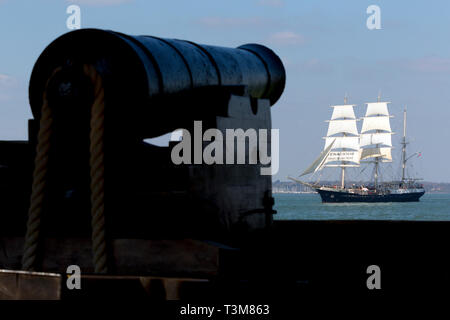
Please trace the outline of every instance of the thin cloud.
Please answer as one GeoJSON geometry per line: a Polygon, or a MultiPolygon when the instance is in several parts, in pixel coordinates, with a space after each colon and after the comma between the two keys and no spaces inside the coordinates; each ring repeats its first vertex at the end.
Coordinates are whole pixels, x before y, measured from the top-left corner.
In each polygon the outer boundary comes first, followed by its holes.
{"type": "Polygon", "coordinates": [[[407,67],[412,70],[415,71],[427,73],[450,73],[450,58],[443,58],[435,56],[431,56],[429,57],[425,57],[409,61],[407,64],[407,67]]]}
{"type": "Polygon", "coordinates": [[[299,69],[302,71],[315,74],[327,74],[332,73],[334,69],[332,65],[325,62],[317,58],[312,58],[308,60],[301,63],[299,69]]]}
{"type": "Polygon", "coordinates": [[[409,72],[427,74],[450,74],[450,58],[439,57],[435,55],[431,55],[413,59],[391,59],[379,61],[379,65],[391,70],[394,69],[401,72],[409,72]]]}
{"type": "Polygon", "coordinates": [[[274,33],[269,36],[267,40],[270,44],[279,45],[299,45],[304,44],[305,40],[305,38],[301,35],[291,31],[283,31],[285,32],[280,32],[274,33]]]}
{"type": "Polygon", "coordinates": [[[284,1],[282,0],[259,0],[258,3],[259,5],[263,6],[278,7],[282,7],[284,5],[284,1]]]}
{"type": "Polygon", "coordinates": [[[0,74],[0,83],[9,79],[10,78],[9,76],[4,74],[0,74]]]}
{"type": "Polygon", "coordinates": [[[17,79],[13,77],[6,74],[0,74],[0,101],[3,102],[13,99],[16,94],[19,87],[19,83],[17,79]]]}
{"type": "Polygon", "coordinates": [[[201,25],[206,27],[223,28],[247,27],[252,26],[259,26],[264,25],[266,21],[263,19],[255,17],[255,18],[250,17],[248,18],[236,18],[230,17],[232,18],[212,17],[206,17],[198,20],[197,23],[201,25]]]}
{"type": "Polygon", "coordinates": [[[118,5],[131,2],[134,0],[67,0],[68,2],[80,5],[97,6],[107,6],[118,5]]]}
{"type": "Polygon", "coordinates": [[[8,75],[4,74],[0,74],[0,89],[8,88],[14,86],[16,83],[16,79],[8,75]]]}

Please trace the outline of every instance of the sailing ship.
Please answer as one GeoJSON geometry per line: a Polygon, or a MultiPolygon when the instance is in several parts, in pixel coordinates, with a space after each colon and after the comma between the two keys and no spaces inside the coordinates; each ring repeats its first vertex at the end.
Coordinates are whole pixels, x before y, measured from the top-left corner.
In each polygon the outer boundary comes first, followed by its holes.
{"type": "Polygon", "coordinates": [[[289,177],[287,178],[310,187],[318,192],[323,202],[403,202],[418,201],[425,192],[423,185],[419,184],[417,179],[406,177],[406,164],[416,153],[407,158],[406,147],[408,143],[406,139],[406,107],[404,110],[402,148],[402,180],[385,182],[380,181],[380,170],[384,163],[392,161],[392,132],[390,122],[391,116],[388,109],[389,102],[381,102],[379,96],[377,102],[367,103],[366,113],[362,120],[361,133],[357,128],[357,119],[354,112],[354,105],[347,103],[347,98],[344,99],[344,104],[331,106],[333,110],[331,118],[328,122],[328,130],[323,151],[315,161],[302,173],[300,177],[317,172],[327,167],[333,167],[341,170],[340,185],[325,185],[318,182],[310,183],[289,177]],[[345,179],[346,169],[353,167],[359,167],[362,165],[369,166],[373,165],[373,183],[346,186],[345,179]]]}

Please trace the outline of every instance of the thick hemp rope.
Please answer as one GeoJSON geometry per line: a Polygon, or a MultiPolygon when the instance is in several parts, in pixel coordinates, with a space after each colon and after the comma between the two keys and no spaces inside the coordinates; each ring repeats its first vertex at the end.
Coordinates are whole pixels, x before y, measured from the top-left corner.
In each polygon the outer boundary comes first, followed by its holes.
{"type": "Polygon", "coordinates": [[[107,273],[107,253],[105,231],[104,204],[104,111],[105,107],[104,100],[104,89],[101,77],[92,65],[84,65],[84,72],[91,80],[94,86],[94,101],[91,108],[90,135],[90,171],[91,181],[90,185],[91,189],[92,241],[93,257],[94,267],[96,273],[107,273]]]}
{"type": "Polygon", "coordinates": [[[51,109],[48,104],[47,95],[47,90],[44,90],[43,103],[41,110],[40,126],[38,135],[38,139],[33,176],[32,190],[28,215],[27,228],[25,239],[24,253],[22,257],[22,269],[29,271],[33,271],[35,267],[38,246],[40,234],[40,227],[43,208],[46,185],[46,180],[48,168],[48,158],[50,147],[50,142],[53,120],[51,109]]]}
{"type": "MultiPolygon", "coordinates": [[[[91,191],[92,239],[93,260],[95,273],[107,273],[107,261],[104,212],[104,146],[103,142],[104,134],[104,90],[101,77],[92,65],[84,65],[83,71],[90,79],[94,87],[94,101],[91,107],[90,134],[90,172],[91,180],[90,187],[91,191]]],[[[48,104],[47,91],[48,83],[60,68],[55,70],[47,83],[43,98],[43,103],[41,111],[40,127],[38,135],[38,139],[32,188],[25,241],[24,253],[22,259],[22,269],[30,271],[35,270],[39,240],[41,219],[45,197],[46,181],[48,169],[48,159],[53,120],[51,109],[48,104]]]]}

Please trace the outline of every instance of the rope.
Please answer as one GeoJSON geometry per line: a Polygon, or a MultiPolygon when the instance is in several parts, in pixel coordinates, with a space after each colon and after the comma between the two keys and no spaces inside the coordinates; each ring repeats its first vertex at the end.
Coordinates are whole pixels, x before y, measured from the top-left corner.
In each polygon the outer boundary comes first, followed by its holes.
{"type": "Polygon", "coordinates": [[[92,65],[84,65],[84,73],[92,80],[94,87],[94,95],[95,99],[91,108],[90,135],[90,170],[91,182],[90,186],[91,190],[92,240],[93,258],[95,273],[107,273],[107,261],[104,212],[104,145],[103,141],[104,135],[104,89],[102,84],[102,80],[100,76],[92,65]]]}
{"type": "Polygon", "coordinates": [[[48,170],[48,158],[50,147],[50,140],[53,121],[51,109],[48,104],[45,90],[43,98],[43,103],[41,111],[40,126],[37,145],[33,178],[32,190],[28,215],[27,228],[25,239],[24,253],[22,257],[22,269],[29,271],[33,271],[35,267],[40,231],[41,219],[43,208],[44,198],[46,186],[46,178],[48,170]]]}
{"type": "MultiPolygon", "coordinates": [[[[83,71],[90,79],[94,86],[94,101],[91,108],[90,133],[90,171],[91,181],[90,185],[91,193],[91,213],[93,262],[96,273],[107,273],[107,261],[104,212],[104,147],[103,143],[104,133],[104,90],[101,77],[92,65],[84,65],[83,71]]],[[[48,84],[55,74],[61,68],[57,68],[48,81],[44,92],[35,162],[32,189],[25,240],[24,253],[22,259],[22,270],[33,271],[36,266],[36,260],[39,242],[41,219],[47,184],[48,162],[53,121],[52,112],[47,99],[47,90],[48,84]]]]}

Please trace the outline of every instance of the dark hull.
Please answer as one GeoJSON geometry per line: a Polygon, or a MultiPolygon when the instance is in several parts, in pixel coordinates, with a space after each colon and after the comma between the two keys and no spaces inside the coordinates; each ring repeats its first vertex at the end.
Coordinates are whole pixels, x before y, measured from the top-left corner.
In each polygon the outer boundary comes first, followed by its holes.
{"type": "Polygon", "coordinates": [[[346,192],[333,191],[317,189],[316,190],[320,195],[322,199],[322,202],[330,203],[349,202],[417,202],[420,198],[425,192],[415,192],[399,194],[372,194],[364,195],[346,192]]]}

